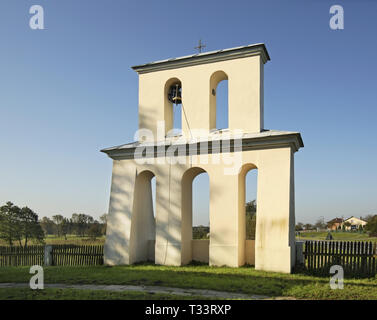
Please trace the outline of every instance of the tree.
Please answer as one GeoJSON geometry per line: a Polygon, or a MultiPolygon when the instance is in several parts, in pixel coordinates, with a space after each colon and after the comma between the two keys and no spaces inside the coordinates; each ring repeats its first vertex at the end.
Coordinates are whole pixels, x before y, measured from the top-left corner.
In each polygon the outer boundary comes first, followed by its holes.
{"type": "Polygon", "coordinates": [[[209,227],[200,225],[201,226],[194,226],[192,229],[193,239],[208,239],[207,235],[209,234],[210,230],[210,228],[209,227]]]}
{"type": "Polygon", "coordinates": [[[56,228],[55,224],[52,220],[47,217],[43,217],[40,221],[40,224],[42,229],[46,235],[50,235],[55,234],[55,228],[56,228]]]}
{"type": "Polygon", "coordinates": [[[370,214],[369,215],[365,215],[367,216],[360,218],[363,220],[367,222],[369,222],[374,216],[370,214]]]}
{"type": "Polygon", "coordinates": [[[91,224],[94,223],[94,218],[88,215],[75,213],[73,214],[72,215],[71,221],[73,229],[73,230],[76,234],[77,235],[83,237],[86,235],[91,224]]]}
{"type": "Polygon", "coordinates": [[[104,213],[106,214],[104,214],[101,216],[100,217],[100,221],[102,225],[102,234],[104,235],[106,234],[107,224],[107,220],[108,214],[104,213]]]}
{"type": "Polygon", "coordinates": [[[26,248],[29,240],[35,240],[39,242],[43,242],[44,238],[44,233],[38,221],[38,215],[34,211],[27,207],[20,208],[12,203],[8,201],[4,206],[0,207],[0,237],[8,242],[12,246],[14,241],[18,241],[20,246],[22,246],[22,240],[24,240],[24,247],[26,248]]]}
{"type": "Polygon", "coordinates": [[[61,223],[61,232],[65,239],[66,241],[67,239],[67,234],[69,233],[70,227],[70,222],[68,218],[64,218],[62,222],[61,223]]]}
{"type": "Polygon", "coordinates": [[[326,229],[327,226],[325,222],[324,223],[324,218],[322,217],[318,219],[315,224],[314,227],[319,229],[321,230],[326,229]]]}
{"type": "Polygon", "coordinates": [[[369,233],[369,236],[377,236],[377,215],[375,215],[371,218],[370,218],[365,226],[365,230],[369,233]]]}
{"type": "Polygon", "coordinates": [[[305,230],[310,230],[314,229],[313,225],[308,223],[304,225],[305,230]]]}
{"type": "Polygon", "coordinates": [[[303,223],[299,222],[298,222],[295,227],[295,231],[301,231],[305,228],[304,227],[303,223]]]}
{"type": "Polygon", "coordinates": [[[99,218],[102,224],[106,224],[107,222],[108,213],[107,215],[106,213],[104,214],[99,218]]]}
{"type": "Polygon", "coordinates": [[[63,216],[58,214],[59,215],[56,215],[52,216],[52,219],[55,225],[55,232],[54,232],[57,237],[60,237],[62,234],[62,223],[64,219],[64,217],[63,216]]]}
{"type": "Polygon", "coordinates": [[[246,239],[249,240],[253,240],[255,239],[256,225],[256,213],[257,209],[256,204],[256,200],[252,200],[252,201],[247,202],[245,206],[246,216],[246,239]]]}
{"type": "Polygon", "coordinates": [[[0,207],[0,238],[6,241],[11,247],[14,241],[18,240],[20,237],[20,227],[17,221],[20,209],[11,202],[7,202],[6,205],[0,207]]]}
{"type": "Polygon", "coordinates": [[[100,224],[96,221],[93,223],[92,223],[88,230],[88,236],[93,240],[94,240],[102,235],[102,229],[100,224]]]}
{"type": "Polygon", "coordinates": [[[246,203],[246,207],[245,209],[246,213],[255,214],[256,212],[256,200],[251,200],[253,201],[250,201],[246,203]]]}
{"type": "Polygon", "coordinates": [[[69,231],[70,224],[69,220],[61,215],[56,215],[52,217],[55,223],[57,235],[58,237],[63,236],[64,236],[65,240],[67,240],[67,235],[69,231]]]}
{"type": "Polygon", "coordinates": [[[32,239],[37,241],[43,244],[44,238],[44,233],[38,221],[38,215],[34,211],[27,207],[23,207],[20,211],[19,217],[20,229],[20,235],[24,240],[24,247],[27,248],[28,240],[32,239]]]}
{"type": "Polygon", "coordinates": [[[61,215],[54,215],[52,218],[55,224],[55,227],[56,233],[58,237],[63,236],[64,236],[65,240],[67,240],[67,239],[66,235],[68,234],[70,227],[70,221],[66,218],[61,215]]]}

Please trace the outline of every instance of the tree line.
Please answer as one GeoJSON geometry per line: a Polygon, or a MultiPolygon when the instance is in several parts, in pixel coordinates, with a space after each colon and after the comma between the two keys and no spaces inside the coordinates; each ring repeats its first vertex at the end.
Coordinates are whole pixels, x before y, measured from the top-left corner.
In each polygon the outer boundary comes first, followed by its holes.
{"type": "Polygon", "coordinates": [[[47,217],[43,217],[39,222],[42,229],[46,235],[54,235],[58,237],[64,237],[65,241],[67,239],[67,235],[71,234],[80,237],[85,237],[87,236],[93,238],[99,237],[106,234],[106,230],[107,218],[107,214],[100,216],[99,221],[94,219],[91,215],[81,214],[74,213],[71,218],[67,218],[61,215],[54,215],[51,219],[47,217]]]}
{"type": "Polygon", "coordinates": [[[68,234],[72,234],[81,237],[89,237],[93,239],[105,235],[106,231],[107,218],[107,214],[102,215],[97,222],[91,215],[74,213],[71,218],[67,218],[61,215],[55,215],[51,218],[45,217],[39,220],[37,213],[27,207],[21,208],[8,201],[6,204],[0,207],[0,239],[7,242],[11,246],[15,244],[22,246],[27,247],[31,240],[40,243],[44,243],[44,240],[47,235],[52,235],[66,239],[68,234]]]}

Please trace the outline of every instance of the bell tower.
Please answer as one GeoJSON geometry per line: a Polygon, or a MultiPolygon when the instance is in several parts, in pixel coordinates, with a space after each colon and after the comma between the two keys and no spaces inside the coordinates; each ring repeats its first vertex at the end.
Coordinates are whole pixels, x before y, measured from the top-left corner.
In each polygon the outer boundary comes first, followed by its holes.
{"type": "Polygon", "coordinates": [[[129,264],[149,260],[161,265],[183,265],[198,258],[210,265],[239,267],[246,263],[254,264],[256,269],[290,273],[295,264],[295,237],[294,154],[304,145],[300,133],[264,129],[264,65],[270,58],[264,44],[255,44],[241,47],[203,53],[144,64],[132,67],[139,75],[139,102],[138,109],[139,135],[137,141],[101,150],[113,160],[112,180],[105,248],[105,263],[110,265],[129,264]],[[205,172],[209,175],[210,194],[209,198],[210,238],[198,243],[192,237],[193,217],[192,194],[193,179],[198,175],[205,172]],[[255,240],[247,239],[245,203],[246,195],[246,174],[251,170],[258,170],[256,228],[255,240]],[[221,80],[228,80],[228,128],[216,128],[216,89],[221,80]],[[173,134],[173,108],[181,108],[181,134],[173,134]],[[156,177],[155,205],[153,205],[151,180],[156,177]],[[149,133],[144,136],[141,131],[149,133]]]}
{"type": "Polygon", "coordinates": [[[209,132],[216,130],[216,88],[218,83],[223,80],[228,80],[228,131],[239,130],[251,133],[260,133],[264,128],[263,80],[264,64],[270,59],[264,44],[256,44],[247,46],[198,54],[190,56],[154,62],[132,67],[139,75],[139,127],[151,130],[156,138],[156,124],[160,121],[165,121],[165,133],[172,129],[173,117],[173,104],[177,103],[182,109],[182,130],[188,137],[191,129],[203,129],[209,132]]]}

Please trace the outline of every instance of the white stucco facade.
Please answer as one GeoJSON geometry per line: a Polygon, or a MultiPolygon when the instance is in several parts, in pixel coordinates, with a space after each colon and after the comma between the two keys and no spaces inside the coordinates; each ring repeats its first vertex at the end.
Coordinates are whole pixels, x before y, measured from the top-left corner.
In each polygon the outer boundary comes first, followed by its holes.
{"type": "Polygon", "coordinates": [[[295,259],[295,247],[294,230],[295,223],[294,200],[294,154],[303,144],[300,134],[295,132],[264,130],[263,73],[264,64],[270,59],[264,44],[248,46],[162,61],[134,67],[139,74],[139,127],[153,134],[140,136],[137,142],[102,150],[113,160],[112,183],[105,249],[105,263],[110,265],[129,264],[150,259],[153,252],[150,247],[154,242],[154,260],[156,264],[169,265],[185,265],[193,259],[192,221],[192,181],[199,173],[208,172],[210,188],[210,234],[208,259],[210,265],[239,267],[251,260],[249,252],[250,243],[246,244],[245,209],[245,178],[248,171],[258,169],[257,220],[255,247],[255,267],[260,270],[286,272],[291,272],[295,259]],[[182,133],[188,138],[185,142],[178,137],[165,136],[173,126],[172,105],[167,98],[167,91],[170,85],[177,81],[182,85],[182,103],[185,112],[182,116],[182,133]],[[216,107],[215,90],[219,81],[227,78],[229,85],[228,100],[229,128],[224,131],[216,131],[216,107]],[[135,159],[135,152],[146,141],[153,151],[141,156],[147,163],[140,163],[140,159],[135,159]],[[165,152],[173,146],[182,151],[172,164],[165,152]],[[152,177],[156,177],[156,203],[154,217],[151,184],[152,177]],[[208,147],[204,152],[198,139],[208,142],[208,147]],[[160,122],[165,124],[161,134],[160,122]],[[198,137],[196,129],[202,130],[198,137]]]}

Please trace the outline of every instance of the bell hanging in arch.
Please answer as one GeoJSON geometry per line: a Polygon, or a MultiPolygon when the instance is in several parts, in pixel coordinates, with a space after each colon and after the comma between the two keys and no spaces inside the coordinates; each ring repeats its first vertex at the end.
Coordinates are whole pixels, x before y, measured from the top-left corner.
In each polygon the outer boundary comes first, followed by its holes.
{"type": "Polygon", "coordinates": [[[171,85],[168,92],[168,100],[174,104],[178,105],[181,104],[182,104],[182,91],[181,84],[179,83],[175,83],[171,85]]]}

